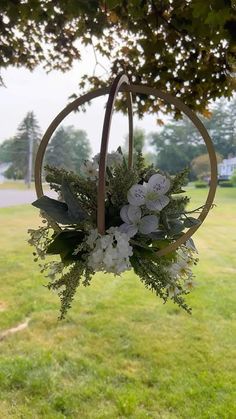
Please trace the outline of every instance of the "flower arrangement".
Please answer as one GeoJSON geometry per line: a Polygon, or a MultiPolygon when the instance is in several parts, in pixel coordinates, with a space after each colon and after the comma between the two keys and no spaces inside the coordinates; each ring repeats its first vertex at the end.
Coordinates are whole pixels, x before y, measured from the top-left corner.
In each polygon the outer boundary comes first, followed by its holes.
{"type": "Polygon", "coordinates": [[[90,285],[93,275],[100,270],[109,274],[120,275],[124,272],[133,269],[144,285],[165,301],[169,298],[190,313],[192,309],[185,303],[184,296],[193,287],[193,274],[191,269],[198,261],[196,248],[192,239],[188,240],[176,250],[166,255],[158,256],[158,251],[174,241],[182,235],[185,229],[197,225],[200,221],[192,216],[193,211],[185,210],[190,198],[183,196],[183,187],[186,183],[188,171],[184,170],[176,175],[172,176],[145,164],[142,154],[137,154],[133,168],[129,168],[120,148],[107,156],[105,212],[106,230],[104,235],[99,234],[96,226],[97,208],[97,191],[99,155],[95,156],[92,161],[83,162],[80,175],[53,167],[45,166],[46,178],[52,189],[58,193],[58,200],[43,196],[32,204],[41,210],[43,225],[36,229],[29,229],[30,238],[29,243],[35,247],[34,256],[36,262],[41,258],[40,269],[49,280],[47,287],[58,291],[61,301],[61,311],[60,318],[64,318],[67,311],[70,307],[79,284],[86,286],[90,285]],[[61,259],[45,262],[45,256],[59,255],[61,259]]]}

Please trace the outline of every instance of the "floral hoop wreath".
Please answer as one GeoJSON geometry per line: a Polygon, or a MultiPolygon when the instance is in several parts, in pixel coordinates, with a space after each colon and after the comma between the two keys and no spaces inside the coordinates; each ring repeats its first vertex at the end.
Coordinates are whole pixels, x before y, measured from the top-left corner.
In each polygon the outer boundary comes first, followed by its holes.
{"type": "MultiPolygon", "coordinates": [[[[179,238],[165,247],[156,252],[156,256],[162,256],[174,251],[189,240],[205,219],[212,206],[215,195],[217,184],[217,159],[212,141],[206,129],[203,124],[193,111],[179,99],[166,92],[144,85],[130,85],[128,78],[124,73],[116,77],[116,78],[111,86],[98,89],[88,93],[76,99],[62,110],[56,117],[49,126],[43,137],[38,149],[35,164],[35,186],[38,199],[43,196],[42,179],[42,165],[44,156],[49,140],[60,123],[73,111],[95,98],[109,94],[104,120],[99,165],[98,191],[97,200],[97,226],[99,234],[104,234],[105,230],[105,182],[106,162],[111,120],[116,98],[119,92],[125,92],[128,104],[129,132],[129,148],[128,167],[132,168],[133,140],[133,126],[132,103],[132,93],[151,95],[161,99],[165,102],[174,106],[188,117],[197,129],[205,143],[209,156],[211,172],[210,186],[206,201],[198,218],[199,223],[192,227],[179,238]]],[[[57,231],[57,224],[53,222],[52,227],[57,231]]]]}

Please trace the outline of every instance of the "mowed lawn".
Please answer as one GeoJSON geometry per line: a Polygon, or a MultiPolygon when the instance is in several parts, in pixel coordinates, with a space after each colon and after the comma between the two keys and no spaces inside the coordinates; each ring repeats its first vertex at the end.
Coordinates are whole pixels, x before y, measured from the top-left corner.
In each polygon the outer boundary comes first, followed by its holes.
{"type": "MultiPolygon", "coordinates": [[[[153,294],[145,289],[132,272],[120,278],[100,274],[95,277],[91,287],[85,289],[81,288],[65,321],[59,322],[57,318],[59,306],[59,298],[44,287],[45,281],[32,260],[32,249],[26,243],[26,231],[28,227],[37,226],[39,222],[37,210],[28,206],[0,209],[1,232],[0,237],[1,258],[0,295],[0,328],[2,332],[29,319],[29,327],[0,340],[0,418],[34,418],[68,418],[95,419],[132,418],[136,419],[151,418],[172,419],[176,418],[197,419],[236,419],[236,188],[218,189],[215,207],[194,237],[200,254],[200,263],[195,269],[197,286],[187,300],[193,309],[193,315],[189,315],[171,303],[165,305],[153,294]]],[[[203,203],[206,190],[189,190],[193,198],[193,207],[203,203]]]]}

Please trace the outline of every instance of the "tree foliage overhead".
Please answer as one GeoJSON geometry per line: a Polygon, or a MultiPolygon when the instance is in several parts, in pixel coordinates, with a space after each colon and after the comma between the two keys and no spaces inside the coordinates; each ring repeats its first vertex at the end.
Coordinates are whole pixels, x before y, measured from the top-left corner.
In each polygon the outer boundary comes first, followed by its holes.
{"type": "MultiPolygon", "coordinates": [[[[236,8],[234,0],[109,0],[105,1],[91,0],[2,0],[0,7],[1,16],[0,21],[1,40],[0,45],[0,66],[4,68],[10,65],[23,66],[33,70],[40,62],[48,69],[60,69],[65,71],[71,68],[73,61],[81,59],[81,45],[93,45],[95,51],[109,59],[111,70],[101,79],[87,74],[80,84],[80,88],[97,87],[108,82],[119,70],[125,70],[134,84],[144,83],[154,87],[169,91],[178,96],[193,109],[202,112],[206,110],[209,100],[222,96],[229,97],[236,86],[233,77],[236,59],[236,8]]],[[[136,96],[136,108],[140,115],[149,110],[155,112],[164,106],[157,100],[151,99],[147,100],[143,95],[136,96]]],[[[171,107],[166,107],[165,111],[170,111],[171,107]]],[[[120,107],[124,106],[120,101],[120,107]]]]}

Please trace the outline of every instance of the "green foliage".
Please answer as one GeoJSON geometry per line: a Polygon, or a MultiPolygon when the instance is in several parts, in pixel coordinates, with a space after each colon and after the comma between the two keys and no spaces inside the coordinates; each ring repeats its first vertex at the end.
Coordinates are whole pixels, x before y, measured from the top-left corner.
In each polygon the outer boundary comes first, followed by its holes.
{"type": "MultiPolygon", "coordinates": [[[[135,126],[133,133],[134,151],[137,153],[141,153],[145,144],[145,139],[146,137],[145,132],[143,129],[136,127],[135,126]]],[[[128,143],[129,141],[128,134],[125,139],[125,149],[128,150],[128,143]]]]}
{"type": "Polygon", "coordinates": [[[77,173],[80,173],[80,168],[83,162],[88,159],[91,153],[91,149],[90,144],[85,131],[76,129],[72,126],[67,127],[60,127],[56,132],[52,138],[46,152],[45,161],[47,165],[54,166],[58,168],[64,168],[66,171],[71,170],[77,173]]]}
{"type": "MultiPolygon", "coordinates": [[[[79,85],[87,90],[87,83],[94,88],[102,85],[121,70],[125,70],[135,84],[144,83],[157,88],[171,91],[178,96],[194,110],[204,112],[210,100],[221,96],[230,97],[235,87],[232,75],[235,70],[236,11],[232,1],[216,1],[209,3],[203,0],[163,2],[150,0],[142,1],[111,0],[104,3],[98,0],[57,2],[56,8],[52,2],[29,0],[25,2],[4,2],[1,7],[2,21],[1,65],[4,69],[11,65],[27,67],[31,70],[41,63],[49,70],[53,68],[65,71],[71,68],[73,63],[81,58],[81,45],[92,45],[98,55],[106,57],[111,64],[111,72],[102,78],[86,74],[79,85]]],[[[171,112],[171,105],[166,106],[158,100],[150,98],[144,102],[142,95],[136,95],[135,106],[140,115],[148,111],[156,112],[160,109],[171,112]]],[[[125,109],[125,100],[121,100],[117,107],[125,109]]]]}
{"type": "Polygon", "coordinates": [[[226,188],[230,187],[234,187],[234,185],[232,181],[225,181],[220,183],[220,187],[226,188]]]}
{"type": "Polygon", "coordinates": [[[232,185],[236,186],[236,170],[234,170],[234,171],[230,179],[230,181],[234,184],[232,185]]]}
{"type": "Polygon", "coordinates": [[[49,282],[48,287],[50,289],[56,290],[60,289],[59,294],[61,301],[61,307],[60,312],[61,310],[60,320],[64,319],[67,312],[70,307],[77,289],[80,284],[81,278],[83,274],[85,267],[83,263],[77,260],[71,267],[68,272],[62,275],[59,280],[49,282]]]}
{"type": "Polygon", "coordinates": [[[4,141],[0,144],[0,162],[3,163],[10,163],[12,160],[12,153],[14,149],[14,145],[15,141],[14,138],[11,138],[4,141]]]}
{"type": "Polygon", "coordinates": [[[96,210],[97,202],[97,188],[95,184],[91,181],[73,172],[68,172],[64,169],[60,169],[56,167],[45,166],[46,176],[46,181],[49,182],[51,188],[57,192],[61,193],[61,189],[63,180],[67,180],[70,186],[72,193],[76,195],[76,198],[78,202],[89,214],[93,221],[94,218],[94,211],[96,210]]]}
{"type": "MultiPolygon", "coordinates": [[[[210,178],[211,172],[209,156],[208,154],[201,154],[192,160],[191,165],[193,171],[199,180],[203,180],[209,178],[210,178]]],[[[216,154],[216,158],[218,163],[220,163],[222,159],[221,154],[220,156],[217,152],[216,154]]]]}
{"type": "MultiPolygon", "coordinates": [[[[179,171],[184,167],[190,168],[189,180],[194,180],[198,178],[208,177],[210,173],[209,157],[206,153],[206,147],[195,127],[190,120],[185,117],[181,120],[177,121],[173,121],[164,125],[160,133],[151,133],[149,136],[151,144],[154,146],[157,154],[155,165],[168,172],[174,174],[179,171]]],[[[207,118],[201,118],[212,139],[217,156],[218,163],[222,158],[228,158],[228,154],[236,154],[236,133],[235,129],[236,111],[236,97],[227,103],[224,99],[216,102],[209,113],[207,118]]]]}
{"type": "Polygon", "coordinates": [[[197,188],[206,188],[208,187],[208,183],[204,181],[196,181],[195,183],[194,181],[194,186],[197,188]]]}
{"type": "Polygon", "coordinates": [[[235,124],[236,116],[236,97],[234,97],[229,101],[227,101],[223,98],[215,103],[212,107],[211,112],[211,116],[203,121],[213,141],[216,152],[224,158],[228,158],[229,155],[236,155],[236,128],[235,124]]]}
{"type": "Polygon", "coordinates": [[[41,135],[38,123],[35,116],[33,112],[28,112],[26,116],[23,120],[19,126],[16,134],[14,138],[4,142],[2,146],[3,150],[7,151],[7,160],[12,163],[8,170],[7,170],[5,174],[7,178],[22,179],[27,179],[28,173],[28,168],[29,152],[30,142],[32,139],[33,145],[33,154],[32,165],[34,165],[37,149],[40,139],[40,135],[41,135]]]}
{"type": "Polygon", "coordinates": [[[189,176],[191,180],[195,176],[191,170],[191,162],[193,159],[204,151],[204,146],[201,141],[201,137],[194,126],[186,117],[181,120],[168,123],[164,126],[160,133],[151,133],[149,136],[151,144],[155,147],[157,155],[155,165],[161,169],[167,171],[171,174],[175,174],[183,170],[184,167],[189,169],[189,176]]]}

